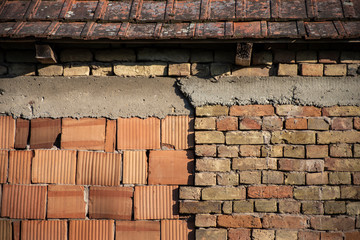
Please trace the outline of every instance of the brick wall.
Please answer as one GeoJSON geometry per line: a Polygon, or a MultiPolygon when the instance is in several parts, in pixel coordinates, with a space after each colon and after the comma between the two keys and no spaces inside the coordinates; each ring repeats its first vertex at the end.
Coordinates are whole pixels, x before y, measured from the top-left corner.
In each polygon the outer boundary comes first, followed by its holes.
{"type": "Polygon", "coordinates": [[[51,44],[58,58],[58,64],[43,65],[36,62],[34,45],[29,44],[24,46],[3,44],[0,53],[0,75],[7,76],[31,75],[46,76],[109,76],[113,75],[122,76],[187,76],[191,75],[203,77],[227,75],[240,76],[350,76],[360,76],[360,44],[255,44],[252,56],[252,63],[250,67],[239,67],[234,64],[236,48],[236,44],[194,44],[190,45],[170,44],[155,45],[97,44],[51,44]]]}
{"type": "Polygon", "coordinates": [[[297,239],[301,240],[318,239],[360,239],[360,180],[360,107],[350,106],[341,107],[337,106],[320,108],[312,106],[272,105],[222,106],[221,105],[196,107],[195,132],[195,149],[196,159],[195,186],[180,187],[180,212],[184,214],[195,214],[196,240],[228,240],[243,239],[264,240],[297,239]]]}
{"type": "Polygon", "coordinates": [[[6,116],[0,116],[0,235],[1,240],[26,239],[70,239],[95,239],[172,239],[176,240],[193,239],[193,220],[189,219],[189,215],[178,215],[178,185],[192,185],[194,164],[193,145],[193,118],[188,116],[168,116],[163,119],[153,118],[120,118],[116,120],[87,118],[76,119],[68,118],[57,119],[43,118],[28,120],[6,116]]]}

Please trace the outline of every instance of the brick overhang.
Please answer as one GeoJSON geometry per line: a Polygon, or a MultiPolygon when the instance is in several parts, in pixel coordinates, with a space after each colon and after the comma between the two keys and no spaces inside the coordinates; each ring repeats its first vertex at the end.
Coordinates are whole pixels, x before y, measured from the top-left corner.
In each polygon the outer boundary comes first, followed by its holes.
{"type": "Polygon", "coordinates": [[[77,40],[152,41],[173,40],[184,41],[188,40],[241,41],[245,40],[258,41],[291,40],[305,41],[314,40],[337,40],[356,41],[360,39],[360,0],[214,0],[115,0],[111,1],[103,0],[82,1],[72,0],[8,0],[0,2],[0,40],[22,40],[26,39],[45,40],[77,40]]]}

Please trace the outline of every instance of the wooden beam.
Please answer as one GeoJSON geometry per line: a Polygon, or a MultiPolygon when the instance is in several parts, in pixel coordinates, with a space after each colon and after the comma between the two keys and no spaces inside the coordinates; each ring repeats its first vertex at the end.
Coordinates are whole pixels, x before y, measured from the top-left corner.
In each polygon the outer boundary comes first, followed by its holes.
{"type": "Polygon", "coordinates": [[[250,66],[251,62],[251,57],[252,53],[253,43],[238,43],[237,46],[235,60],[235,64],[241,66],[250,66]]]}
{"type": "Polygon", "coordinates": [[[44,64],[52,64],[57,63],[56,56],[53,50],[52,49],[49,45],[43,45],[37,44],[35,45],[36,51],[36,59],[40,62],[44,64]]]}

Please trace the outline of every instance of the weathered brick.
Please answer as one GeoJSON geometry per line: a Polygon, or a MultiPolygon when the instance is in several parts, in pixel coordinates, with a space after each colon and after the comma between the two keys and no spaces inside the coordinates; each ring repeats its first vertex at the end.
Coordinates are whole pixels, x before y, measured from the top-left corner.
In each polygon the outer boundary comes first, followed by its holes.
{"type": "Polygon", "coordinates": [[[282,130],[283,128],[283,122],[281,118],[274,116],[268,117],[264,116],[266,117],[263,117],[262,129],[265,130],[271,131],[276,130],[282,130]]]}
{"type": "Polygon", "coordinates": [[[237,170],[260,170],[273,169],[273,170],[277,169],[277,159],[271,158],[237,158],[233,159],[232,169],[237,170]]]}
{"type": "Polygon", "coordinates": [[[273,61],[273,57],[271,52],[267,51],[264,51],[260,52],[254,52],[252,56],[252,64],[255,65],[272,65],[273,61]]]}
{"type": "Polygon", "coordinates": [[[232,201],[224,201],[222,207],[222,212],[225,214],[232,214],[233,210],[232,209],[232,201]]]}
{"type": "MultiPolygon", "coordinates": [[[[258,212],[277,212],[277,204],[276,200],[270,200],[263,199],[259,200],[255,200],[255,211],[258,212]]],[[[263,223],[264,225],[264,222],[263,223]]]]}
{"type": "Polygon", "coordinates": [[[182,213],[186,214],[211,213],[221,213],[221,202],[209,201],[181,201],[179,204],[179,212],[182,213]]]}
{"type": "Polygon", "coordinates": [[[360,187],[358,186],[341,186],[341,198],[344,199],[351,199],[360,200],[360,187]]]}
{"type": "Polygon", "coordinates": [[[210,66],[207,64],[206,64],[195,63],[191,65],[191,75],[193,75],[199,77],[209,77],[210,75],[210,66]]]}
{"type": "Polygon", "coordinates": [[[197,49],[193,49],[192,51],[191,49],[190,62],[193,63],[198,63],[196,62],[206,63],[213,62],[214,58],[213,57],[213,51],[209,50],[197,49]]]}
{"type": "Polygon", "coordinates": [[[168,71],[168,75],[171,76],[189,76],[190,74],[190,70],[191,66],[190,63],[181,63],[177,64],[169,64],[168,71]]]}
{"type": "Polygon", "coordinates": [[[354,144],[354,157],[360,157],[360,144],[354,144]]]}
{"type": "Polygon", "coordinates": [[[35,58],[35,51],[31,50],[11,50],[6,52],[6,61],[12,63],[19,63],[17,62],[26,63],[35,63],[37,62],[35,58]]]}
{"type": "Polygon", "coordinates": [[[355,51],[342,51],[341,53],[340,62],[342,63],[355,64],[359,64],[360,62],[360,53],[355,51]]]}
{"type": "Polygon", "coordinates": [[[283,150],[284,152],[284,157],[295,158],[305,158],[305,147],[301,145],[286,145],[283,150]]]}
{"type": "Polygon", "coordinates": [[[332,187],[328,186],[321,187],[315,186],[311,186],[309,187],[296,187],[294,190],[294,198],[300,200],[332,200],[340,198],[340,188],[336,186],[332,187]]]}
{"type": "Polygon", "coordinates": [[[276,49],[274,52],[274,63],[295,63],[295,52],[290,50],[276,49]]]}
{"type": "Polygon", "coordinates": [[[124,48],[120,49],[102,50],[95,51],[95,60],[102,62],[111,62],[115,61],[126,62],[132,62],[136,61],[136,55],[134,50],[129,48],[124,48]]]}
{"type": "Polygon", "coordinates": [[[360,172],[357,172],[353,173],[353,184],[356,185],[360,185],[360,172]]]}
{"type": "Polygon", "coordinates": [[[229,159],[209,158],[204,158],[200,159],[197,159],[196,162],[196,170],[199,171],[207,171],[222,172],[226,172],[230,171],[230,161],[229,159]]]}
{"type": "Polygon", "coordinates": [[[317,133],[317,140],[318,144],[340,143],[356,143],[360,142],[360,132],[356,131],[330,131],[326,132],[321,132],[317,133]]]}
{"type": "Polygon", "coordinates": [[[360,239],[360,231],[354,231],[352,232],[348,232],[344,233],[345,235],[345,239],[348,240],[356,240],[360,239]]]}
{"type": "Polygon", "coordinates": [[[300,71],[302,76],[323,76],[323,64],[312,64],[302,63],[301,65],[301,69],[300,71]]]}
{"type": "Polygon", "coordinates": [[[359,215],[360,213],[360,202],[351,202],[347,203],[346,207],[346,211],[348,215],[359,215]]]}
{"type": "Polygon", "coordinates": [[[223,132],[217,131],[196,131],[195,134],[195,140],[196,144],[204,144],[221,143],[225,143],[225,137],[223,132]]]}
{"type": "Polygon", "coordinates": [[[207,229],[197,229],[196,232],[196,239],[199,240],[227,240],[227,230],[225,229],[213,228],[209,228],[207,229]]]}
{"type": "Polygon", "coordinates": [[[265,215],[263,218],[263,228],[287,229],[303,229],[307,227],[307,221],[306,217],[302,216],[297,216],[277,215],[265,215]]]}
{"type": "Polygon", "coordinates": [[[210,74],[213,76],[223,76],[230,75],[231,73],[231,68],[230,64],[222,63],[211,63],[210,68],[210,74]]]}
{"type": "Polygon", "coordinates": [[[315,144],[315,132],[307,131],[273,131],[272,134],[271,139],[271,143],[276,144],[286,143],[291,144],[315,144]]]}
{"type": "Polygon", "coordinates": [[[252,239],[255,240],[274,240],[275,238],[275,230],[268,230],[258,229],[254,229],[252,233],[252,239]]]}
{"type": "Polygon", "coordinates": [[[306,157],[309,158],[323,158],[328,157],[328,146],[326,145],[307,145],[306,148],[306,157]]]}
{"type": "Polygon", "coordinates": [[[240,127],[238,127],[242,130],[260,130],[261,128],[261,118],[257,117],[245,117],[240,120],[240,127]]]}
{"type": "Polygon", "coordinates": [[[235,51],[233,50],[227,50],[223,49],[221,50],[216,50],[214,56],[214,61],[217,62],[223,62],[234,63],[235,59],[235,51]]]}
{"type": "Polygon", "coordinates": [[[256,145],[240,145],[240,156],[247,157],[260,157],[260,147],[262,146],[256,145]]]}
{"type": "Polygon", "coordinates": [[[308,231],[302,231],[298,233],[298,240],[320,240],[320,232],[308,231]]]}
{"type": "Polygon", "coordinates": [[[305,201],[307,202],[302,202],[302,213],[304,214],[308,214],[315,215],[313,214],[320,215],[324,214],[323,204],[322,202],[314,201],[305,201]]]}
{"type": "Polygon", "coordinates": [[[196,107],[196,116],[224,116],[228,115],[229,110],[227,106],[215,105],[206,105],[208,106],[196,107]]]}
{"type": "Polygon", "coordinates": [[[297,201],[291,200],[280,200],[279,203],[279,212],[282,213],[286,213],[295,214],[300,213],[300,211],[301,203],[297,201]]]}
{"type": "Polygon", "coordinates": [[[317,52],[315,51],[309,50],[305,50],[307,51],[298,51],[296,54],[296,62],[299,63],[317,63],[318,59],[317,58],[317,52]]]}
{"type": "Polygon", "coordinates": [[[197,214],[195,217],[195,226],[198,227],[216,227],[216,217],[215,215],[205,214],[197,214]]]}
{"type": "Polygon", "coordinates": [[[280,76],[297,76],[298,74],[298,65],[296,64],[279,64],[278,69],[277,75],[280,76]]]}
{"type": "Polygon", "coordinates": [[[63,50],[60,54],[60,58],[61,62],[89,62],[93,60],[93,56],[90,50],[86,49],[65,49],[67,50],[63,50]]]}
{"type": "Polygon", "coordinates": [[[201,194],[201,189],[200,187],[182,186],[179,190],[179,197],[180,199],[193,200],[200,200],[201,194]]]}
{"type": "Polygon", "coordinates": [[[243,187],[211,187],[207,188],[202,189],[202,200],[230,200],[241,199],[245,199],[246,195],[246,189],[243,187]]]}
{"type": "Polygon", "coordinates": [[[282,157],[283,155],[283,146],[279,145],[272,145],[270,146],[262,146],[261,149],[261,156],[264,157],[282,157]]]}
{"type": "Polygon", "coordinates": [[[341,232],[321,232],[321,240],[343,240],[343,233],[341,232]]]}
{"type": "Polygon", "coordinates": [[[360,74],[360,64],[347,64],[347,75],[350,76],[356,76],[360,74]]]}
{"type": "Polygon", "coordinates": [[[230,109],[230,115],[235,116],[255,117],[266,116],[270,116],[274,115],[274,107],[271,105],[246,105],[244,106],[231,106],[230,109]]]}
{"type": "Polygon", "coordinates": [[[226,135],[226,143],[231,145],[232,144],[264,144],[264,134],[263,132],[251,131],[245,131],[247,132],[241,131],[234,132],[236,131],[232,132],[227,132],[226,135]]]}
{"type": "Polygon", "coordinates": [[[237,146],[232,146],[220,145],[222,146],[218,146],[218,157],[238,157],[239,155],[239,147],[237,146]]]}
{"type": "Polygon", "coordinates": [[[91,64],[91,74],[94,76],[109,76],[113,75],[112,64],[108,63],[93,63],[95,64],[91,64]]]}
{"type": "Polygon", "coordinates": [[[260,184],[261,182],[261,172],[259,171],[241,171],[240,174],[240,184],[260,184]]]}
{"type": "Polygon", "coordinates": [[[308,121],[308,129],[311,130],[329,130],[329,124],[327,120],[328,119],[318,118],[309,118],[308,121]]]}
{"type": "Polygon", "coordinates": [[[216,174],[212,172],[201,172],[199,173],[195,173],[195,185],[197,186],[201,186],[216,185],[216,174]]]}
{"type": "Polygon", "coordinates": [[[89,76],[90,74],[90,68],[88,65],[84,64],[73,63],[71,64],[66,64],[64,67],[64,71],[63,75],[66,76],[89,76]]]}
{"type": "Polygon", "coordinates": [[[143,49],[139,49],[137,55],[137,60],[140,61],[156,61],[173,62],[177,63],[188,62],[190,58],[190,53],[188,50],[182,49],[169,49],[163,48],[159,49],[153,48],[145,48],[143,49]]]}
{"type": "Polygon", "coordinates": [[[329,217],[325,216],[315,216],[310,219],[310,221],[311,227],[317,230],[330,230],[335,231],[333,230],[346,231],[353,230],[355,227],[355,221],[353,218],[343,217],[342,216],[334,218],[329,217]]]}
{"type": "Polygon", "coordinates": [[[263,171],[262,174],[262,183],[265,184],[283,184],[284,182],[284,173],[279,171],[263,171]]]}
{"type": "Polygon", "coordinates": [[[320,172],[324,171],[324,160],[313,159],[309,160],[295,159],[279,159],[279,170],[292,171],[299,171],[316,172],[320,172]]]}
{"type": "Polygon", "coordinates": [[[320,51],[319,54],[319,63],[330,63],[334,64],[338,62],[340,56],[340,52],[338,51],[320,51]]]}
{"type": "Polygon", "coordinates": [[[324,185],[328,184],[329,180],[328,179],[328,173],[326,172],[320,172],[318,173],[307,173],[306,176],[306,184],[309,185],[324,185]]]}
{"type": "Polygon", "coordinates": [[[216,127],[218,131],[224,131],[237,130],[238,128],[238,119],[235,117],[219,117],[216,122],[216,127]]]}
{"type": "Polygon", "coordinates": [[[220,227],[242,228],[260,228],[262,227],[261,220],[259,217],[248,215],[219,215],[217,221],[217,225],[220,227]]]}
{"type": "Polygon", "coordinates": [[[11,76],[33,76],[35,75],[36,67],[34,64],[12,63],[14,64],[10,64],[8,68],[8,74],[11,76]]]}
{"type": "Polygon", "coordinates": [[[233,212],[236,213],[250,213],[254,211],[254,202],[251,200],[243,200],[241,201],[234,201],[233,206],[233,212]]]}
{"type": "Polygon", "coordinates": [[[0,65],[0,75],[6,75],[8,72],[8,68],[6,66],[2,65],[0,65]]]}
{"type": "Polygon", "coordinates": [[[336,117],[334,118],[333,119],[332,124],[331,126],[332,130],[351,130],[353,127],[353,118],[342,118],[336,117]]]}
{"type": "Polygon", "coordinates": [[[324,204],[324,208],[325,214],[342,214],[346,212],[346,208],[345,203],[344,201],[325,201],[324,204]]]}
{"type": "Polygon", "coordinates": [[[330,172],[329,175],[329,183],[333,185],[350,184],[351,184],[351,173],[349,172],[330,172]]]}
{"type": "Polygon", "coordinates": [[[123,62],[121,63],[115,63],[114,66],[114,74],[118,76],[166,76],[168,72],[168,70],[167,63],[161,62],[154,62],[136,63],[132,62],[126,63],[127,62],[123,62]]]}
{"type": "Polygon", "coordinates": [[[325,64],[324,67],[324,75],[327,76],[346,76],[347,70],[347,65],[345,64],[325,64]]]}
{"type": "Polygon", "coordinates": [[[359,116],[360,114],[360,107],[358,106],[333,106],[331,107],[324,107],[322,111],[324,116],[336,116],[340,117],[351,116],[359,116]]]}
{"type": "Polygon", "coordinates": [[[289,186],[249,186],[248,189],[248,197],[251,198],[291,198],[293,195],[293,187],[289,186]]]}
{"type": "Polygon", "coordinates": [[[292,172],[290,173],[285,173],[285,184],[288,185],[305,185],[305,173],[303,172],[292,172]]]}
{"type": "Polygon", "coordinates": [[[38,65],[38,75],[41,76],[59,76],[63,75],[63,66],[61,65],[38,65]]]}
{"type": "Polygon", "coordinates": [[[215,157],[216,155],[216,145],[196,145],[195,148],[195,154],[196,156],[200,156],[215,157]]]}
{"type": "Polygon", "coordinates": [[[200,118],[199,117],[195,119],[195,124],[194,126],[196,130],[215,130],[216,128],[216,119],[217,118],[213,117],[200,118]]]}
{"type": "Polygon", "coordinates": [[[239,183],[239,176],[238,174],[234,172],[229,172],[231,173],[221,173],[217,174],[217,181],[218,185],[226,185],[224,186],[238,185],[239,183]]]}
{"type": "Polygon", "coordinates": [[[232,76],[252,76],[265,77],[270,76],[270,67],[268,66],[256,66],[252,67],[249,67],[241,68],[234,70],[233,69],[232,76]]]}
{"type": "Polygon", "coordinates": [[[285,230],[276,230],[276,240],[282,240],[297,239],[298,237],[298,233],[297,231],[285,230]]]}
{"type": "Polygon", "coordinates": [[[348,159],[330,158],[326,158],[325,161],[325,166],[327,170],[334,171],[360,171],[360,161],[357,159],[348,159]]]}
{"type": "Polygon", "coordinates": [[[307,119],[303,118],[288,118],[290,119],[286,119],[285,126],[286,129],[293,129],[300,130],[307,129],[307,119]]]}
{"type": "Polygon", "coordinates": [[[316,107],[310,106],[304,106],[286,105],[277,105],[276,108],[276,113],[281,116],[285,116],[304,117],[317,117],[321,116],[321,109],[316,107]]]}
{"type": "Polygon", "coordinates": [[[354,120],[354,129],[360,130],[360,117],[355,117],[354,120]]]}
{"type": "Polygon", "coordinates": [[[231,240],[240,240],[238,239],[245,240],[250,240],[250,229],[229,229],[228,232],[228,239],[231,240]]]}

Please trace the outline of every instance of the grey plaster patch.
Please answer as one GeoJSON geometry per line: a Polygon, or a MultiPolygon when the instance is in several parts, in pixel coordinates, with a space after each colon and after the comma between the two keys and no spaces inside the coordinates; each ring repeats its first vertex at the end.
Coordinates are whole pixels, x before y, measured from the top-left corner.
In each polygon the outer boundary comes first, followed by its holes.
{"type": "Polygon", "coordinates": [[[237,104],[241,105],[252,104],[288,104],[321,106],[344,105],[360,105],[360,77],[264,77],[223,77],[219,79],[201,79],[192,77],[188,78],[183,78],[178,81],[179,87],[189,99],[194,107],[209,104],[233,105],[237,104]]]}
{"type": "Polygon", "coordinates": [[[168,115],[188,115],[193,113],[192,107],[177,87],[175,79],[171,78],[144,78],[100,77],[17,77],[15,78],[0,78],[0,113],[13,115],[15,117],[31,118],[46,117],[58,118],[59,117],[72,117],[76,118],[85,117],[106,117],[114,119],[118,117],[133,117],[135,116],[144,118],[151,116],[162,118],[168,115]]]}

